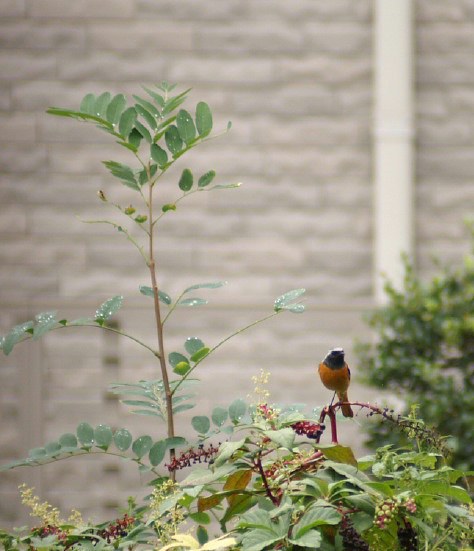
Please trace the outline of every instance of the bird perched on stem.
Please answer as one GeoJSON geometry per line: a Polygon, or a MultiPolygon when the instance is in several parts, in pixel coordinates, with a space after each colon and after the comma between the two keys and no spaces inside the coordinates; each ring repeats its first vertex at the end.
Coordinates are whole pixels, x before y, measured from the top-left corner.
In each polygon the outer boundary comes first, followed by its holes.
{"type": "MultiPolygon", "coordinates": [[[[344,358],[344,350],[341,348],[336,348],[330,350],[326,356],[319,365],[318,369],[321,380],[324,386],[329,389],[335,391],[340,402],[349,402],[347,391],[350,384],[350,370],[344,358]]],[[[353,412],[349,404],[341,404],[341,410],[344,417],[353,417],[353,412]]]]}

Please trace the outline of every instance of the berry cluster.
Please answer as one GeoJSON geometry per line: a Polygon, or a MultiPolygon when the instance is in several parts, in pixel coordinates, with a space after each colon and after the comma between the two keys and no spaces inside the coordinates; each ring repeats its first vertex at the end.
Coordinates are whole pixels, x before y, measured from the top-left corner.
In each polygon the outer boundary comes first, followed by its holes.
{"type": "Polygon", "coordinates": [[[294,423],[291,427],[295,432],[296,434],[300,435],[304,435],[311,439],[318,439],[321,435],[325,429],[325,425],[317,423],[313,423],[309,421],[301,421],[294,423]]]}
{"type": "Polygon", "coordinates": [[[418,551],[418,537],[416,532],[411,524],[405,521],[405,525],[404,528],[399,528],[397,533],[400,547],[403,551],[418,551]]]}
{"type": "Polygon", "coordinates": [[[370,551],[369,545],[364,541],[360,535],[355,529],[348,515],[344,515],[341,522],[340,527],[340,533],[342,537],[343,547],[344,551],[370,551]]]}
{"type": "MultiPolygon", "coordinates": [[[[37,528],[33,529],[32,533],[36,536],[42,538],[53,535],[57,537],[60,542],[65,543],[67,539],[67,533],[63,530],[57,526],[51,525],[48,524],[37,528]]],[[[33,550],[36,548],[32,547],[31,549],[33,550]]]]}
{"type": "Polygon", "coordinates": [[[165,464],[169,472],[176,471],[191,466],[192,464],[201,463],[201,461],[207,462],[211,459],[218,453],[219,449],[211,444],[206,450],[203,444],[200,444],[197,450],[190,448],[187,452],[182,452],[179,456],[174,458],[169,464],[165,464]]]}
{"type": "Polygon", "coordinates": [[[106,529],[100,531],[99,535],[109,543],[116,539],[121,537],[125,537],[128,533],[130,526],[135,523],[135,518],[125,514],[121,519],[117,519],[114,523],[110,524],[106,529]]]}
{"type": "Polygon", "coordinates": [[[395,515],[399,505],[399,501],[392,499],[387,499],[377,505],[375,511],[375,523],[381,530],[385,529],[395,515]]]}

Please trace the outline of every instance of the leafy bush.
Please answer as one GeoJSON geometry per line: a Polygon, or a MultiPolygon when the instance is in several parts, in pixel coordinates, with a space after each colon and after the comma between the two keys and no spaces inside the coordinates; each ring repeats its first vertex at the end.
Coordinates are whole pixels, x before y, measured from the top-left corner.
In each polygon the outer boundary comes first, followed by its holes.
{"type": "MultiPolygon", "coordinates": [[[[428,420],[443,434],[450,435],[449,445],[452,449],[453,464],[462,469],[473,468],[474,446],[474,256],[468,255],[459,269],[444,268],[440,274],[425,285],[417,276],[407,260],[403,290],[398,291],[388,282],[385,287],[389,303],[370,316],[369,323],[378,337],[374,345],[367,344],[359,346],[359,364],[368,384],[383,389],[391,390],[404,397],[407,412],[414,403],[418,405],[420,417],[428,420]]],[[[405,442],[400,434],[391,432],[386,429],[372,426],[370,430],[370,444],[375,447],[391,442],[399,446],[405,442]]]]}
{"type": "Polygon", "coordinates": [[[112,389],[135,414],[150,416],[157,422],[157,435],[134,436],[125,428],[113,429],[105,423],[93,426],[86,421],[44,446],[30,450],[28,457],[2,467],[6,469],[41,465],[80,454],[109,454],[133,461],[148,480],[151,491],[142,504],[130,499],[127,508],[115,519],[99,524],[84,521],[76,510],[65,520],[56,508],[34,496],[33,489],[22,487],[22,499],[40,525],[11,534],[0,530],[0,540],[6,550],[27,550],[198,549],[205,551],[233,548],[245,551],[319,549],[323,551],[364,550],[462,549],[474,541],[474,513],[468,491],[457,484],[465,474],[446,465],[443,455],[443,441],[417,418],[395,416],[390,410],[355,401],[350,404],[416,437],[416,447],[397,449],[384,445],[373,455],[357,461],[351,449],[338,443],[336,414],[342,402],[307,412],[302,405],[276,406],[269,401],[266,372],[255,377],[255,395],[251,404],[237,397],[228,407],[214,407],[208,416],[200,411],[191,421],[196,436],[189,441],[180,435],[179,414],[195,406],[196,371],[228,339],[275,315],[304,312],[300,302],[305,289],[294,289],[279,296],[264,319],[249,323],[211,347],[195,336],[184,340],[182,349],[166,353],[164,327],[177,307],[194,308],[208,302],[194,293],[220,288],[224,282],[192,283],[174,298],[159,287],[154,248],[154,231],[161,218],[175,212],[180,201],[195,193],[238,187],[234,184],[214,184],[215,170],[208,170],[196,180],[190,168],[184,168],[178,180],[176,201],[156,206],[162,177],[186,152],[211,138],[212,114],[208,104],[198,102],[194,116],[180,107],[187,94],[170,95],[174,87],[164,83],[154,89],[144,88],[149,97],[134,96],[135,104],[128,106],[124,95],[86,95],[79,111],[51,108],[49,113],[92,123],[115,138],[135,159],[133,167],[109,159],[103,165],[134,195],[129,206],[119,205],[99,190],[98,198],[122,217],[123,223],[106,219],[89,222],[108,224],[133,244],[150,271],[150,286],[140,285],[138,291],[152,299],[158,341],[153,345],[119,329],[109,320],[122,307],[123,297],[115,296],[102,303],[91,317],[72,320],[61,319],[56,312],[44,312],[8,332],[0,341],[1,348],[6,355],[25,339],[39,340],[49,332],[85,325],[116,333],[146,349],[157,363],[156,379],[113,384],[112,389]],[[331,444],[319,443],[325,433],[330,432],[331,444]],[[138,226],[142,241],[129,229],[138,226]]]}

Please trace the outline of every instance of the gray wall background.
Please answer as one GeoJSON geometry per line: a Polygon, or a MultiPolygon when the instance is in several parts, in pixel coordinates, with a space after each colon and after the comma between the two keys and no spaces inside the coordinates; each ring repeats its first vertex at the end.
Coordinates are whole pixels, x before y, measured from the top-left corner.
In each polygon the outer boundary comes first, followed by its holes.
{"type": "MultiPolygon", "coordinates": [[[[371,142],[372,86],[372,2],[368,0],[214,0],[0,0],[0,169],[0,333],[46,309],[58,309],[67,319],[90,314],[105,299],[120,293],[127,298],[118,323],[154,343],[150,301],[138,293],[138,284],[148,284],[147,273],[134,249],[107,227],[82,224],[77,218],[103,218],[108,212],[95,196],[99,188],[124,204],[135,196],[107,175],[100,161],[121,156],[112,140],[92,127],[45,115],[47,106],[76,107],[87,92],[140,93],[140,87],[165,79],[193,89],[188,108],[203,99],[213,108],[216,130],[232,119],[233,131],[190,154],[163,186],[163,202],[173,198],[180,169],[188,165],[197,173],[214,167],[221,182],[243,181],[241,190],[199,194],[165,218],[157,244],[161,287],[172,295],[196,281],[229,280],[228,287],[208,293],[211,303],[202,310],[179,311],[168,331],[168,351],[180,349],[185,338],[194,334],[211,344],[271,310],[274,297],[291,288],[307,288],[307,314],[280,316],[231,342],[202,367],[199,414],[252,392],[251,378],[261,367],[272,371],[271,388],[273,400],[321,405],[330,398],[315,376],[314,367],[330,346],[345,346],[351,361],[353,341],[369,337],[361,315],[373,307],[371,142]]],[[[469,245],[462,218],[471,213],[474,196],[474,2],[470,0],[416,0],[416,262],[421,276],[433,274],[431,256],[458,263],[469,245]]],[[[131,343],[91,329],[72,329],[52,334],[39,343],[20,345],[9,358],[0,357],[0,461],[6,462],[76,426],[81,421],[131,427],[136,435],[148,432],[158,437],[164,429],[130,414],[106,393],[108,383],[156,376],[156,365],[131,343]]],[[[105,458],[66,461],[41,469],[0,473],[0,524],[20,524],[27,517],[19,502],[17,485],[24,481],[35,486],[40,495],[67,510],[74,506],[98,520],[111,516],[128,495],[141,494],[142,481],[133,467],[105,458]]],[[[343,440],[362,452],[359,425],[363,418],[344,424],[343,440]]],[[[382,398],[359,385],[355,364],[352,398],[377,400],[382,398]]]]}

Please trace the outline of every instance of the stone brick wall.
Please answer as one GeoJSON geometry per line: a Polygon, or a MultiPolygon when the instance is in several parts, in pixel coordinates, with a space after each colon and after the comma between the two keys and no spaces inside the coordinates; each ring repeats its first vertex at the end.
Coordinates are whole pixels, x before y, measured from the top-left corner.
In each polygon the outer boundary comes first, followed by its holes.
{"type": "MultiPolygon", "coordinates": [[[[293,287],[306,287],[308,311],[304,316],[281,316],[230,343],[199,373],[203,380],[201,413],[205,413],[218,394],[223,405],[252,391],[251,377],[262,367],[273,372],[271,388],[275,401],[321,404],[329,398],[313,374],[313,366],[329,347],[342,344],[351,353],[354,339],[368,336],[360,315],[372,305],[372,187],[371,183],[372,35],[372,2],[368,0],[227,0],[223,2],[207,0],[0,0],[0,161],[0,332],[44,309],[58,308],[68,318],[89,314],[106,298],[121,293],[127,298],[118,322],[154,342],[148,298],[138,295],[138,285],[148,283],[146,270],[128,244],[107,227],[82,224],[79,220],[106,216],[105,206],[95,198],[98,188],[122,203],[133,199],[133,194],[110,179],[99,161],[121,157],[111,139],[91,127],[44,114],[49,105],[76,108],[86,92],[140,93],[140,83],[149,85],[164,79],[192,89],[190,105],[204,99],[212,106],[217,130],[232,119],[233,131],[190,154],[186,163],[198,172],[214,168],[222,182],[243,181],[241,190],[199,195],[165,218],[157,244],[162,287],[172,295],[193,282],[221,279],[230,281],[226,288],[208,293],[211,303],[204,312],[180,311],[169,329],[169,350],[179,349],[186,336],[196,335],[210,343],[270,311],[274,297],[293,287]]],[[[468,246],[461,219],[468,212],[474,193],[471,183],[474,97],[471,77],[473,4],[470,0],[417,0],[417,150],[416,235],[418,264],[423,273],[430,273],[429,256],[432,252],[455,261],[468,246]]],[[[1,462],[26,454],[27,449],[74,429],[79,420],[135,427],[135,434],[158,429],[130,415],[104,392],[109,382],[155,376],[153,362],[127,341],[116,341],[96,330],[71,330],[68,334],[51,334],[40,343],[21,345],[9,358],[0,357],[1,462]]],[[[89,458],[40,469],[5,473],[0,475],[0,525],[25,522],[15,486],[25,480],[58,505],[82,507],[86,514],[103,518],[141,484],[135,470],[116,463],[89,458]]],[[[179,173],[173,171],[163,190],[164,202],[172,196],[179,173]]],[[[351,422],[345,424],[345,440],[360,447],[360,439],[351,422]]],[[[374,393],[358,386],[355,368],[354,395],[374,399],[374,393]]]]}

